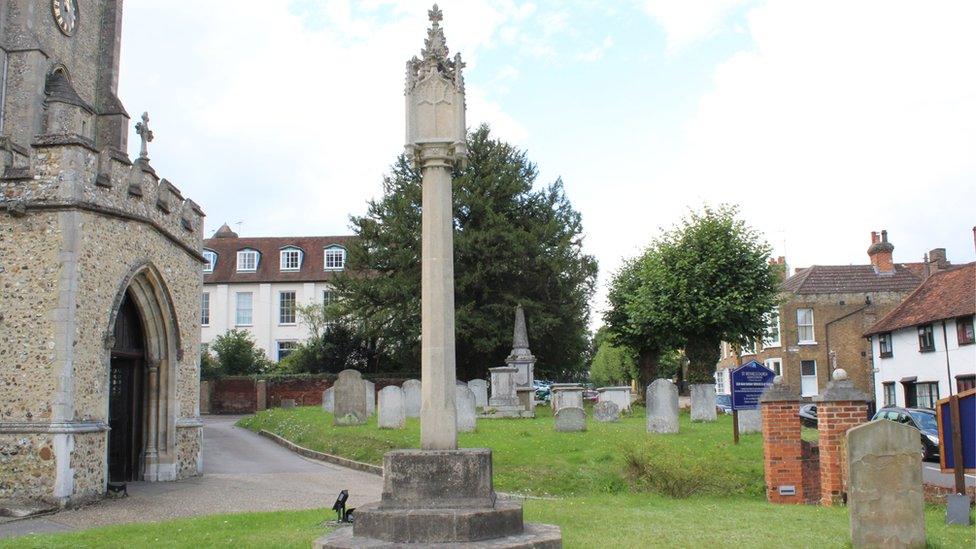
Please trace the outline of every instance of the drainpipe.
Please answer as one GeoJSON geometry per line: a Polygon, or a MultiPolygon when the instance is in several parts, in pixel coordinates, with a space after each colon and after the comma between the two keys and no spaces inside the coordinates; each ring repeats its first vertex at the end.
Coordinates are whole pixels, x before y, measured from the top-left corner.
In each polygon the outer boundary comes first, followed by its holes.
{"type": "Polygon", "coordinates": [[[947,333],[946,322],[944,318],[941,322],[942,326],[944,343],[946,363],[949,393],[950,397],[953,393],[954,394],[951,371],[950,364],[950,360],[948,350],[947,333]]]}

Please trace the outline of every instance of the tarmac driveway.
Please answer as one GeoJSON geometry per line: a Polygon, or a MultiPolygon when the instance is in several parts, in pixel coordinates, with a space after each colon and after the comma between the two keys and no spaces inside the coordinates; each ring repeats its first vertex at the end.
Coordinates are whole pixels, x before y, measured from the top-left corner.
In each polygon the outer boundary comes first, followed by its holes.
{"type": "Polygon", "coordinates": [[[150,522],[212,514],[251,511],[293,510],[331,506],[340,490],[350,489],[349,506],[354,507],[379,499],[382,487],[381,477],[301,457],[254,433],[233,425],[240,417],[228,416],[205,416],[203,432],[204,476],[176,482],[129,483],[127,498],[106,500],[77,509],[66,510],[44,517],[0,523],[0,538],[34,533],[67,531],[104,525],[135,522],[150,522]]]}

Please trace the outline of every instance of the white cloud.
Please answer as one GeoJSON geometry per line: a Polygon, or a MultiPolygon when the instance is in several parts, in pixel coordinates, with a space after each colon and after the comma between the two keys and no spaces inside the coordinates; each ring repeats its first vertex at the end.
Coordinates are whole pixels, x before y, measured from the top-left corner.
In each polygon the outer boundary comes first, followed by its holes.
{"type": "Polygon", "coordinates": [[[674,51],[711,35],[726,22],[726,17],[736,8],[746,3],[747,0],[643,0],[642,7],[646,13],[657,20],[666,33],[669,51],[674,51]]]}
{"type": "MultiPolygon", "coordinates": [[[[206,209],[208,233],[224,222],[244,221],[244,234],[346,233],[348,214],[364,212],[366,199],[379,194],[383,174],[403,146],[403,84],[405,60],[419,53],[426,35],[428,2],[374,2],[360,5],[343,0],[297,4],[278,1],[243,3],[254,7],[228,13],[224,4],[214,2],[132,0],[126,4],[120,96],[132,113],[149,110],[157,138],[150,148],[155,168],[206,209]]],[[[445,34],[452,51],[461,51],[471,71],[478,64],[478,52],[491,46],[498,28],[513,18],[530,16],[532,8],[483,0],[443,3],[445,34]]],[[[469,81],[469,125],[490,122],[501,134],[518,141],[527,134],[486,91],[469,81]]]]}
{"type": "Polygon", "coordinates": [[[579,55],[580,60],[587,62],[594,62],[599,60],[603,57],[607,50],[613,46],[614,42],[612,37],[608,36],[599,44],[589,50],[579,55]]]}

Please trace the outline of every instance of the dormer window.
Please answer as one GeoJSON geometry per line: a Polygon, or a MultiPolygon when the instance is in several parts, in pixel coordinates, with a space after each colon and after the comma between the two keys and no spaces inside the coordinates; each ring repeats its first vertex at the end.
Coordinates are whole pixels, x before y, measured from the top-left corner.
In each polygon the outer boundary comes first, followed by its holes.
{"type": "Polygon", "coordinates": [[[206,262],[202,270],[206,273],[210,273],[214,271],[215,265],[217,261],[217,254],[210,250],[204,250],[202,254],[206,262]]]}
{"type": "Polygon", "coordinates": [[[256,250],[248,249],[237,251],[237,272],[252,272],[256,271],[259,260],[259,254],[256,250]]]}
{"type": "Polygon", "coordinates": [[[330,271],[343,270],[346,257],[346,250],[339,246],[331,246],[324,249],[324,269],[330,271]]]}
{"type": "Polygon", "coordinates": [[[293,247],[285,248],[280,251],[280,271],[297,271],[300,269],[303,255],[301,250],[293,247]]]}

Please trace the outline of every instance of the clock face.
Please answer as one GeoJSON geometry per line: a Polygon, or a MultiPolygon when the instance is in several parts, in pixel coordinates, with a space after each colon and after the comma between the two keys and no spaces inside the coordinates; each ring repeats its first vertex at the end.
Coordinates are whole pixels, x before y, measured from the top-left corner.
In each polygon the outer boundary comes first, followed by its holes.
{"type": "Polygon", "coordinates": [[[77,5],[77,0],[52,0],[52,12],[56,23],[61,32],[67,36],[72,36],[78,24],[79,13],[77,5]]]}

